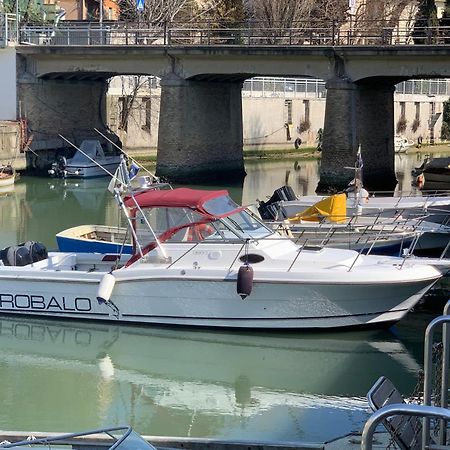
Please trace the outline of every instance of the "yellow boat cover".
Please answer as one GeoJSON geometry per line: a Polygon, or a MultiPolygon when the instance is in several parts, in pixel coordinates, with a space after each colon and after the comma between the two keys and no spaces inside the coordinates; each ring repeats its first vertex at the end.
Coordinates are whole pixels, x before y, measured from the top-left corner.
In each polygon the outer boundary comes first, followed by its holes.
{"type": "Polygon", "coordinates": [[[297,222],[304,221],[319,222],[325,219],[331,222],[342,223],[346,221],[346,200],[347,198],[345,192],[340,194],[335,194],[320,201],[289,219],[290,222],[297,222]]]}

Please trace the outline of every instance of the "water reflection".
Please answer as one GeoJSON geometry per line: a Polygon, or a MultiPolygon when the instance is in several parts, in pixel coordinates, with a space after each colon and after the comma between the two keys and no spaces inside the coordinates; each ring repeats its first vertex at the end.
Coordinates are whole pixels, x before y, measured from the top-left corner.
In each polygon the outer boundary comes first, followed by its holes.
{"type": "MultiPolygon", "coordinates": [[[[29,240],[39,240],[50,248],[56,248],[55,234],[64,229],[81,224],[102,224],[117,225],[121,215],[118,207],[107,187],[109,182],[108,178],[85,180],[66,180],[23,176],[9,192],[0,192],[0,222],[2,229],[0,236],[0,246],[2,247],[29,240]]],[[[288,182],[298,195],[314,193],[319,181],[320,160],[288,160],[282,161],[258,160],[246,162],[247,175],[242,186],[207,185],[192,187],[210,189],[227,188],[235,201],[244,205],[254,204],[257,199],[263,200],[271,196],[274,190],[288,182]]],[[[423,160],[427,155],[422,153],[408,155],[402,154],[396,155],[396,168],[398,182],[397,191],[411,191],[411,170],[421,165],[423,160]]],[[[416,195],[422,195],[421,191],[416,191],[416,195]]]]}
{"type": "MultiPolygon", "coordinates": [[[[381,374],[389,376],[404,394],[411,392],[415,384],[422,351],[423,327],[414,322],[420,314],[412,313],[398,327],[402,341],[387,332],[327,334],[247,334],[149,328],[22,319],[0,319],[0,380],[2,384],[0,427],[6,429],[72,431],[109,425],[130,424],[143,434],[217,437],[229,439],[268,439],[322,441],[360,428],[367,414],[365,393],[381,374]]],[[[86,223],[117,224],[121,213],[107,188],[108,179],[77,181],[29,177],[22,177],[11,192],[0,194],[0,245],[5,246],[31,239],[43,242],[50,248],[55,247],[55,234],[66,228],[86,223]]],[[[247,175],[242,186],[227,187],[236,202],[250,204],[269,196],[287,180],[298,194],[313,194],[318,182],[319,160],[305,161],[256,161],[247,164],[247,175]]],[[[397,155],[399,190],[410,190],[411,169],[422,163],[416,156],[397,155]]],[[[217,189],[224,186],[203,186],[217,189]]]]}
{"type": "Polygon", "coordinates": [[[143,434],[255,439],[270,439],[320,441],[360,428],[367,414],[367,406],[364,397],[368,389],[381,374],[387,375],[405,392],[412,391],[419,365],[398,339],[388,332],[325,334],[266,334],[213,332],[51,321],[2,318],[0,322],[0,377],[2,384],[2,411],[0,415],[0,428],[11,429],[66,431],[108,425],[130,424],[143,434]]]}
{"type": "Polygon", "coordinates": [[[29,177],[24,176],[14,185],[14,189],[6,194],[0,194],[0,223],[2,227],[2,232],[0,236],[0,246],[11,245],[28,240],[39,240],[52,249],[56,246],[55,234],[63,229],[78,225],[89,223],[117,223],[118,209],[110,193],[107,189],[108,182],[107,178],[88,180],[70,180],[29,177]]]}

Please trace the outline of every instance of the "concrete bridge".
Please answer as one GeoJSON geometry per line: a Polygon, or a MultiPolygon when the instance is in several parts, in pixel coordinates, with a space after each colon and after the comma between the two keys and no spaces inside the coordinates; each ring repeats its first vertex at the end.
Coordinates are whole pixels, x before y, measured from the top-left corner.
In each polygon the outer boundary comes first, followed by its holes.
{"type": "Polygon", "coordinates": [[[249,33],[246,42],[215,42],[198,40],[187,45],[172,42],[153,36],[150,44],[134,45],[136,34],[130,42],[101,37],[101,45],[83,45],[66,34],[61,45],[56,45],[41,29],[40,41],[35,42],[31,30],[22,30],[22,41],[27,43],[18,46],[19,99],[25,106],[33,128],[49,135],[59,133],[71,136],[75,124],[78,129],[103,128],[105,80],[116,75],[155,75],[161,77],[161,104],[159,130],[157,173],[182,182],[208,178],[213,179],[243,176],[241,89],[244,80],[254,76],[296,76],[320,78],[326,81],[327,91],[320,188],[345,186],[353,175],[343,167],[354,165],[356,151],[360,144],[363,153],[366,185],[374,189],[388,189],[395,186],[393,97],[394,85],[401,81],[414,78],[450,78],[450,46],[445,42],[435,45],[385,45],[384,35],[370,45],[322,45],[322,41],[315,45],[286,45],[284,35],[282,43],[252,45],[249,33]]]}

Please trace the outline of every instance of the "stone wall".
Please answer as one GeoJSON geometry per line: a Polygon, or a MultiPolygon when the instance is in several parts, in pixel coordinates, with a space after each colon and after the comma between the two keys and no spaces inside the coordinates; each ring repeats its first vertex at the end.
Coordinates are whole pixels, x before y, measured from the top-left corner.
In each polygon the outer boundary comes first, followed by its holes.
{"type": "Polygon", "coordinates": [[[20,152],[20,144],[21,136],[20,123],[17,121],[0,121],[0,165],[10,163],[18,170],[25,169],[26,165],[25,154],[20,152]]]}

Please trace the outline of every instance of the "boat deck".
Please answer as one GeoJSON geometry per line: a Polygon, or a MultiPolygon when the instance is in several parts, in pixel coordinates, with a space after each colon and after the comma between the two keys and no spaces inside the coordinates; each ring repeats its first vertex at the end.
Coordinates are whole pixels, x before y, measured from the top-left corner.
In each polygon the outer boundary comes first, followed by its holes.
{"type": "MultiPolygon", "coordinates": [[[[361,448],[361,435],[355,434],[347,435],[329,442],[321,443],[295,442],[271,441],[238,441],[204,438],[171,437],[161,436],[144,436],[142,437],[158,449],[171,450],[356,450],[361,448]]],[[[100,450],[111,446],[111,440],[104,438],[104,435],[92,435],[88,437],[76,438],[66,441],[60,441],[59,444],[65,444],[74,450],[100,450]]],[[[29,432],[21,431],[0,431],[0,442],[5,441],[16,442],[25,440],[31,436],[34,438],[40,438],[56,436],[62,433],[29,432]]],[[[373,449],[387,449],[390,439],[388,433],[376,433],[373,449]]]]}

